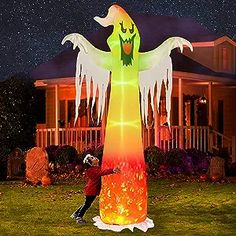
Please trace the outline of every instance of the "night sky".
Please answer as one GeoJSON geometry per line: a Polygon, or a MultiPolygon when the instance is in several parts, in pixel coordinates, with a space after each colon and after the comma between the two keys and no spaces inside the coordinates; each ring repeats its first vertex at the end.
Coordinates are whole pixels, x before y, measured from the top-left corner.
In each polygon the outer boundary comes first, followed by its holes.
{"type": "Polygon", "coordinates": [[[236,40],[236,0],[137,0],[117,1],[101,0],[97,1],[93,0],[0,0],[0,37],[0,80],[5,79],[14,74],[20,72],[29,72],[39,65],[46,62],[62,51],[67,47],[71,46],[69,43],[62,46],[61,41],[66,34],[78,32],[86,36],[90,32],[101,27],[98,23],[93,20],[94,15],[105,16],[109,7],[114,3],[116,3],[123,7],[127,12],[138,13],[145,13],[155,15],[172,15],[182,17],[190,17],[199,23],[220,36],[227,35],[232,39],[236,40]]]}

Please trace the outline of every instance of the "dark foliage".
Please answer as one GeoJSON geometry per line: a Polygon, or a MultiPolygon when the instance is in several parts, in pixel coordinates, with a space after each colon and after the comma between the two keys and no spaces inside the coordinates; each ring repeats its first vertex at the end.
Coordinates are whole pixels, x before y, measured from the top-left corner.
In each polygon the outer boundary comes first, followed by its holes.
{"type": "Polygon", "coordinates": [[[77,151],[73,146],[65,145],[58,148],[55,153],[55,162],[60,165],[65,165],[69,164],[76,163],[78,159],[78,155],[77,151]]]}
{"type": "Polygon", "coordinates": [[[186,151],[185,151],[182,149],[171,149],[171,150],[167,152],[167,162],[169,166],[176,167],[182,167],[183,165],[183,158],[187,155],[186,151]]]}
{"type": "Polygon", "coordinates": [[[23,150],[26,150],[36,145],[35,144],[36,122],[35,92],[36,91],[33,79],[26,74],[22,73],[19,73],[4,81],[0,82],[0,150],[0,170],[1,179],[5,179],[7,170],[7,157],[10,152],[17,147],[23,150]]]}
{"type": "Polygon", "coordinates": [[[159,169],[161,164],[165,164],[166,162],[166,156],[164,152],[159,148],[155,146],[150,146],[145,149],[144,152],[145,161],[148,167],[148,173],[153,176],[155,176],[157,173],[159,169]]]}
{"type": "Polygon", "coordinates": [[[199,173],[202,174],[207,172],[210,164],[210,159],[208,155],[207,154],[196,149],[187,149],[188,157],[189,155],[192,159],[193,166],[194,170],[195,173],[199,173]]]}
{"type": "Polygon", "coordinates": [[[7,157],[11,151],[10,149],[3,146],[1,146],[0,149],[0,180],[5,180],[7,177],[7,157]]]}
{"type": "Polygon", "coordinates": [[[35,90],[34,81],[28,75],[23,73],[20,73],[13,76],[7,80],[0,82],[0,144],[12,150],[17,147],[21,148],[22,150],[26,150],[34,146],[35,146],[36,120],[36,116],[35,97],[35,90]]]}
{"type": "Polygon", "coordinates": [[[56,161],[56,151],[58,150],[59,146],[60,145],[51,145],[45,148],[45,149],[48,155],[49,164],[50,163],[54,163],[55,165],[56,161]]]}
{"type": "Polygon", "coordinates": [[[229,175],[227,176],[234,176],[235,178],[236,174],[236,162],[232,163],[230,166],[227,174],[229,175]]]}

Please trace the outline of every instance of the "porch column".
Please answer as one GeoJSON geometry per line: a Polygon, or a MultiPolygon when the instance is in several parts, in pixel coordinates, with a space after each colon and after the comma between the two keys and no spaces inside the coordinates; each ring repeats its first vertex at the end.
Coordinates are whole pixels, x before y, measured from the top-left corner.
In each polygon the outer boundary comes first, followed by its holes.
{"type": "MultiPolygon", "coordinates": [[[[208,85],[208,126],[211,127],[212,127],[212,82],[209,82],[208,85]]],[[[209,139],[208,150],[212,150],[213,144],[213,134],[210,129],[209,135],[209,139]]]]}
{"type": "Polygon", "coordinates": [[[178,83],[178,116],[179,130],[180,128],[179,133],[179,148],[183,148],[183,101],[182,84],[182,80],[183,79],[179,78],[178,83]]]}
{"type": "Polygon", "coordinates": [[[57,145],[59,144],[59,126],[58,122],[59,118],[59,86],[57,83],[55,86],[55,138],[54,142],[56,146],[57,145]]]}
{"type": "Polygon", "coordinates": [[[209,100],[208,105],[209,103],[208,108],[208,125],[211,126],[212,126],[212,82],[209,82],[208,85],[208,102],[209,100]]]}
{"type": "Polygon", "coordinates": [[[65,128],[69,127],[68,126],[68,101],[66,98],[65,103],[65,128]]]}
{"type": "Polygon", "coordinates": [[[157,102],[155,97],[154,102],[154,124],[155,140],[155,146],[160,147],[160,134],[159,130],[160,126],[160,119],[159,114],[157,108],[157,102]]]}

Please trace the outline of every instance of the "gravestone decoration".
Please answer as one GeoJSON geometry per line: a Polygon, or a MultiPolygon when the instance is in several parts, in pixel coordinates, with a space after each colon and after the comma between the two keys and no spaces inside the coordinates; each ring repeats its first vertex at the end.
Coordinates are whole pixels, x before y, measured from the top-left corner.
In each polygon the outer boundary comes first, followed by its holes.
{"type": "Polygon", "coordinates": [[[26,177],[27,181],[28,181],[35,185],[42,181],[42,179],[44,176],[48,176],[49,168],[48,156],[46,151],[41,148],[37,147],[35,147],[27,151],[26,158],[26,177]]]}
{"type": "Polygon", "coordinates": [[[223,158],[216,156],[217,157],[213,157],[210,162],[210,175],[211,179],[212,177],[217,175],[217,177],[218,175],[220,179],[221,178],[225,177],[225,162],[223,158]]]}
{"type": "Polygon", "coordinates": [[[25,174],[25,160],[24,153],[20,148],[16,148],[9,154],[7,164],[7,178],[9,179],[23,177],[25,174]]]}

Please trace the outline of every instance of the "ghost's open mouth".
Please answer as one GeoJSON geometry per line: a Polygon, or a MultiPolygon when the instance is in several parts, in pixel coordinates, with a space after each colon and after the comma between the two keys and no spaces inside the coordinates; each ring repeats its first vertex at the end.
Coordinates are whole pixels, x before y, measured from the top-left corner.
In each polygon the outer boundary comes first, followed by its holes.
{"type": "Polygon", "coordinates": [[[132,65],[133,56],[134,40],[134,39],[136,35],[135,33],[131,38],[123,40],[120,34],[119,36],[120,40],[121,52],[121,60],[123,61],[123,65],[132,65]]]}

